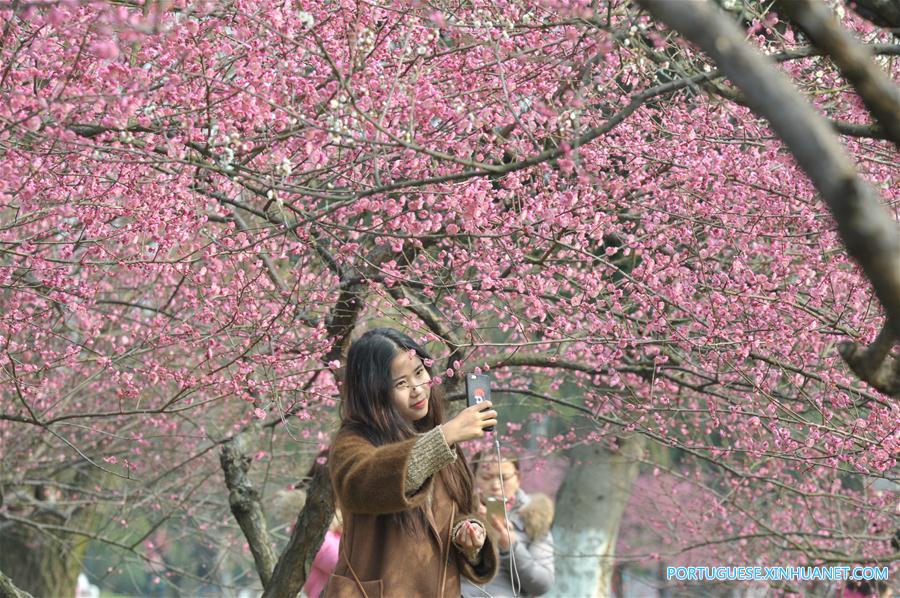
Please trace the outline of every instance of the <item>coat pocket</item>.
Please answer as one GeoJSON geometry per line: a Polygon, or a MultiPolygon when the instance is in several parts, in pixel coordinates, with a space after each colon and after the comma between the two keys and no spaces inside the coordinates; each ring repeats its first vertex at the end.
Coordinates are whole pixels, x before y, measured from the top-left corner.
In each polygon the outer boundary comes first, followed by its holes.
{"type": "Polygon", "coordinates": [[[370,598],[383,598],[383,584],[382,580],[362,581],[359,583],[351,577],[336,574],[332,574],[329,579],[324,595],[328,598],[357,598],[361,597],[370,598]]]}

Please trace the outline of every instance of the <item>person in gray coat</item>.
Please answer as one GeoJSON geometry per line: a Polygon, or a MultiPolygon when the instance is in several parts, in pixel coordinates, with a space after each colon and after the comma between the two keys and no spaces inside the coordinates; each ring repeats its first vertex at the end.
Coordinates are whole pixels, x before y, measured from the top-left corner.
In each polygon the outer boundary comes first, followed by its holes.
{"type": "Polygon", "coordinates": [[[517,595],[523,597],[543,595],[550,590],[554,580],[554,543],[550,529],[554,514],[554,505],[550,498],[541,493],[528,494],[521,490],[519,465],[516,458],[504,457],[499,468],[495,456],[489,450],[475,454],[472,461],[475,477],[475,488],[483,502],[488,497],[501,498],[505,495],[509,522],[509,534],[502,516],[487,518],[500,551],[500,568],[493,580],[481,587],[463,579],[461,595],[465,598],[503,598],[517,595]]]}

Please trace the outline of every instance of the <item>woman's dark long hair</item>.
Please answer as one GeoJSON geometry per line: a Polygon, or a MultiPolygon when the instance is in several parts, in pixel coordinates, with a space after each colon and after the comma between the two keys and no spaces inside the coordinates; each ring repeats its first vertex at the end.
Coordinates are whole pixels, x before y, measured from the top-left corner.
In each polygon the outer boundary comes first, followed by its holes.
{"type": "MultiPolygon", "coordinates": [[[[376,328],[365,333],[350,346],[345,371],[340,433],[346,431],[362,436],[377,446],[405,440],[418,433],[427,432],[444,421],[443,390],[440,385],[432,386],[426,416],[410,425],[396,408],[392,399],[393,381],[391,377],[391,365],[394,358],[402,352],[412,351],[419,357],[430,377],[432,359],[426,350],[405,334],[390,328],[376,328]]],[[[471,474],[461,452],[457,450],[457,460],[439,472],[448,492],[463,513],[472,510],[473,484],[471,474]]],[[[424,530],[427,522],[424,506],[414,510],[397,513],[392,516],[401,527],[412,533],[424,530]]]]}

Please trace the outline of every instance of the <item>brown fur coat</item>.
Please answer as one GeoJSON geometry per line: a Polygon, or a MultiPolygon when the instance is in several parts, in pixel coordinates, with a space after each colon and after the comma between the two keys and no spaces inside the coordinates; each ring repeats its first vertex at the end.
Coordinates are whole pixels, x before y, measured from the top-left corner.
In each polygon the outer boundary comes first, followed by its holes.
{"type": "Polygon", "coordinates": [[[413,496],[407,496],[405,487],[409,454],[417,438],[376,447],[364,438],[348,432],[338,434],[332,447],[329,466],[337,501],[341,504],[344,521],[338,564],[326,590],[327,598],[353,596],[410,598],[419,596],[426,597],[456,598],[460,596],[460,575],[479,583],[488,582],[497,571],[499,557],[489,537],[481,551],[482,558],[477,566],[472,566],[450,540],[451,528],[463,518],[484,520],[474,514],[475,498],[461,508],[452,500],[439,476],[432,476],[413,496]],[[416,537],[402,530],[388,515],[425,505],[429,528],[416,537]]]}

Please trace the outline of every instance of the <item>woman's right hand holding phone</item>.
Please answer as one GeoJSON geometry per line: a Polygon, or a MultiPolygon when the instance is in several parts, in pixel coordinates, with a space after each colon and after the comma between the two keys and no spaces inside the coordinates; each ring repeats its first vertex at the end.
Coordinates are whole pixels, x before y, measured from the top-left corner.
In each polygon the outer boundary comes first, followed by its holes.
{"type": "Polygon", "coordinates": [[[493,409],[490,400],[466,408],[448,422],[441,426],[447,443],[450,444],[483,437],[485,433],[483,428],[497,425],[497,412],[493,409]]]}

